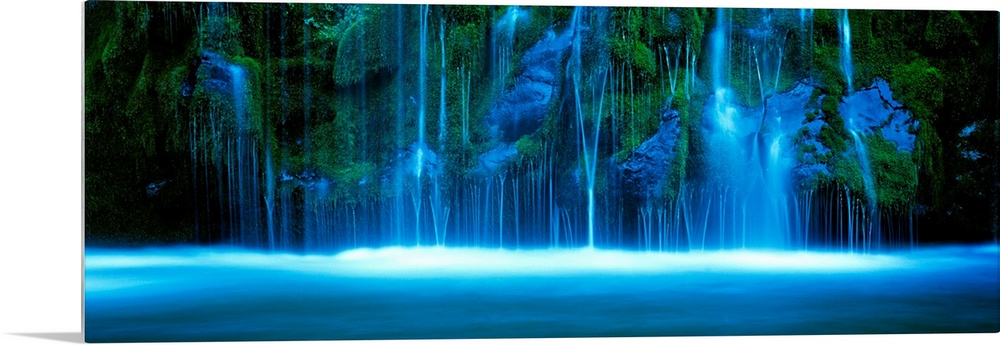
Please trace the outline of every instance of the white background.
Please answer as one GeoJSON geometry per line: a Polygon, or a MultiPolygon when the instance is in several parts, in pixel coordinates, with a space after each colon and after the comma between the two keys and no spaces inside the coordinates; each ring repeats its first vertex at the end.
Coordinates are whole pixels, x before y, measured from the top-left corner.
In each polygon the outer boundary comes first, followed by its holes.
{"type": "MultiPolygon", "coordinates": [[[[4,3],[0,10],[0,139],[0,268],[0,344],[49,344],[81,341],[82,307],[82,158],[82,34],[83,4],[77,0],[41,1],[19,0],[4,3]]],[[[655,343],[714,344],[735,342],[752,344],[847,343],[893,342],[914,343],[1000,343],[998,334],[960,334],[955,335],[825,336],[565,339],[410,341],[369,341],[362,344],[416,344],[433,343],[520,344],[633,343],[655,343]]],[[[963,9],[998,10],[1000,3],[973,0],[927,1],[841,1],[819,0],[797,1],[777,0],[738,2],[732,0],[643,2],[634,0],[603,2],[592,0],[542,0],[541,4],[574,5],[737,7],[934,9],[963,9]]],[[[530,1],[502,0],[498,1],[472,0],[476,3],[526,4],[530,1]]],[[[436,3],[465,3],[469,1],[432,1],[436,3]]],[[[363,342],[335,342],[343,345],[363,342]]],[[[409,0],[386,1],[415,3],[409,0]]]]}

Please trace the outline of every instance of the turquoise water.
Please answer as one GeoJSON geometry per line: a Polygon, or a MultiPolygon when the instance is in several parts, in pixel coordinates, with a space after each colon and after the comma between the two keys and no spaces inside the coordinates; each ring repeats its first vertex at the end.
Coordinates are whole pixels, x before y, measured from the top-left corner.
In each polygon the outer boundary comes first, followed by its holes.
{"type": "Polygon", "coordinates": [[[672,254],[594,250],[524,250],[416,248],[361,249],[330,255],[275,254],[227,248],[184,247],[122,250],[87,249],[85,255],[85,340],[91,342],[353,339],[373,339],[739,335],[1000,332],[1000,277],[997,246],[953,246],[921,249],[888,255],[800,252],[733,251],[672,254]]]}

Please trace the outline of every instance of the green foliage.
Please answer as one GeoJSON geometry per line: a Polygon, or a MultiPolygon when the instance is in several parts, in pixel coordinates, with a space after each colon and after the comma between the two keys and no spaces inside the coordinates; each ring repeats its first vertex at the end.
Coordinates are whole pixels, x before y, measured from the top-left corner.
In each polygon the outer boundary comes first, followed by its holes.
{"type": "MultiPolygon", "coordinates": [[[[204,132],[193,138],[192,128],[217,127],[224,136],[237,132],[232,96],[206,84],[218,81],[197,64],[204,49],[246,69],[248,129],[260,155],[269,147],[277,165],[293,174],[310,169],[333,181],[330,198],[350,202],[377,197],[378,174],[387,168],[400,149],[416,141],[417,87],[426,82],[427,144],[439,152],[448,181],[462,181],[477,164],[480,154],[498,145],[484,120],[504,83],[495,83],[486,69],[491,27],[504,12],[503,6],[433,6],[430,11],[426,81],[417,80],[419,35],[416,6],[334,4],[265,4],[196,5],[123,2],[87,4],[84,38],[86,204],[88,241],[104,238],[140,243],[190,240],[190,211],[192,168],[212,172],[223,148],[204,132]],[[437,125],[441,67],[440,22],[445,24],[446,133],[440,138],[437,125]],[[168,192],[157,199],[146,195],[147,184],[169,179],[168,192]],[[462,103],[468,103],[469,141],[462,140],[462,103]],[[202,157],[192,166],[192,150],[202,157]],[[404,29],[399,38],[397,19],[404,29]]],[[[667,76],[662,50],[669,46],[671,58],[688,43],[698,56],[699,81],[711,79],[704,31],[713,29],[717,15],[731,16],[734,27],[728,80],[742,106],[758,106],[761,98],[753,64],[745,61],[755,43],[744,33],[769,14],[771,37],[784,37],[784,59],[777,93],[808,77],[817,88],[809,98],[805,122],[824,121],[816,139],[832,152],[819,155],[817,145],[805,144],[808,129],[802,127],[795,138],[799,162],[827,164],[834,176],[814,183],[839,183],[860,194],[864,188],[853,142],[837,107],[847,88],[841,65],[839,10],[816,10],[809,30],[800,31],[797,12],[784,10],[667,8],[613,8],[606,23],[610,30],[599,48],[583,46],[586,67],[598,60],[597,52],[608,52],[617,83],[608,86],[602,115],[585,105],[587,116],[604,116],[599,158],[623,160],[659,129],[659,109],[667,103],[681,114],[681,131],[662,195],[674,199],[689,176],[701,176],[703,152],[700,124],[705,89],[688,90],[684,80],[685,53],[680,54],[678,89],[669,99],[659,80],[667,76]]],[[[975,123],[996,109],[996,13],[925,11],[886,11],[850,10],[855,87],[866,87],[876,76],[888,80],[896,97],[919,121],[914,153],[901,152],[879,135],[865,138],[880,205],[897,209],[925,205],[938,215],[969,213],[983,200],[973,192],[992,181],[980,161],[962,163],[963,148],[990,154],[996,140],[967,142],[957,134],[968,123],[975,123]]],[[[576,150],[553,150],[573,145],[577,130],[561,76],[557,76],[557,93],[541,130],[514,143],[523,162],[548,158],[559,174],[579,164],[576,150]]],[[[569,7],[531,7],[530,22],[517,26],[512,65],[549,29],[563,30],[576,9],[569,7]]],[[[595,183],[602,191],[608,181],[602,172],[595,183]]],[[[591,17],[588,35],[599,33],[591,17]]]]}
{"type": "Polygon", "coordinates": [[[700,101],[692,105],[683,99],[675,101],[674,107],[678,110],[679,118],[680,134],[674,148],[675,152],[666,181],[663,193],[666,200],[676,200],[685,183],[689,164],[690,144],[691,132],[697,130],[695,123],[690,114],[690,109],[701,109],[700,101]]]}
{"type": "Polygon", "coordinates": [[[838,46],[816,46],[814,59],[816,68],[816,72],[822,91],[829,97],[836,99],[840,98],[846,88],[846,81],[840,64],[841,52],[838,46]]]}
{"type": "Polygon", "coordinates": [[[395,12],[387,5],[372,5],[364,7],[363,15],[356,21],[346,28],[339,42],[336,53],[336,66],[333,77],[337,85],[341,87],[357,83],[366,78],[369,73],[374,73],[388,68],[397,61],[397,54],[403,54],[397,50],[398,30],[389,29],[389,27],[395,28],[395,25],[388,25],[390,21],[388,17],[395,17],[395,12]]]}
{"type": "Polygon", "coordinates": [[[246,94],[242,95],[248,107],[247,111],[250,121],[250,125],[249,129],[258,136],[262,133],[263,129],[264,118],[262,106],[264,99],[262,88],[262,82],[264,78],[262,67],[258,61],[252,58],[241,56],[231,58],[232,63],[236,64],[244,68],[246,72],[246,94]]]}
{"type": "MultiPolygon", "coordinates": [[[[85,228],[88,244],[116,243],[120,244],[174,242],[186,240],[189,236],[186,216],[175,216],[166,211],[178,207],[176,189],[183,181],[169,181],[163,195],[151,196],[146,193],[146,186],[152,181],[165,179],[175,167],[176,161],[163,154],[186,146],[185,104],[180,101],[180,86],[189,71],[183,63],[191,60],[179,55],[193,50],[159,45],[163,38],[162,32],[152,25],[164,22],[164,16],[173,15],[177,8],[165,4],[155,5],[128,2],[89,4],[86,8],[84,80],[85,152],[85,203],[86,219],[85,228]]],[[[174,45],[188,47],[193,32],[178,29],[174,45]]]]}
{"type": "Polygon", "coordinates": [[[109,19],[104,27],[100,29],[99,43],[104,44],[100,56],[103,74],[108,85],[113,89],[122,90],[135,81],[138,72],[140,72],[144,61],[146,42],[144,33],[146,21],[142,18],[146,17],[145,10],[136,3],[130,3],[127,5],[117,6],[113,8],[115,19],[109,19]]]}
{"type": "Polygon", "coordinates": [[[818,88],[814,88],[812,92],[811,93],[810,98],[807,104],[807,105],[811,106],[816,105],[819,98],[823,93],[822,94],[822,89],[818,88]]]}
{"type": "Polygon", "coordinates": [[[698,52],[702,51],[701,44],[705,29],[704,19],[709,9],[685,8],[672,8],[668,11],[676,11],[681,22],[681,30],[667,39],[670,41],[680,42],[681,36],[683,36],[685,40],[690,42],[692,51],[698,52]]]}
{"type": "Polygon", "coordinates": [[[540,141],[533,136],[526,135],[517,140],[514,145],[520,157],[523,159],[531,160],[536,159],[542,154],[542,145],[540,141]]]}
{"type": "Polygon", "coordinates": [[[861,170],[860,161],[855,151],[851,151],[850,153],[832,161],[833,182],[848,188],[856,193],[864,193],[865,187],[863,173],[861,170]]]}
{"type": "MultiPolygon", "coordinates": [[[[617,90],[615,109],[617,113],[617,120],[621,133],[619,146],[621,150],[615,155],[619,162],[624,160],[630,152],[637,148],[646,140],[656,133],[659,127],[660,121],[659,109],[662,105],[664,97],[660,93],[658,87],[648,87],[638,90],[629,90],[626,82],[626,89],[617,90]]],[[[676,101],[684,98],[684,88],[678,84],[677,93],[672,97],[676,101]]],[[[603,123],[610,125],[611,121],[603,121],[603,123]]],[[[610,107],[606,106],[608,113],[610,115],[610,107]]],[[[622,76],[627,78],[627,72],[622,76]]]]}
{"type": "Polygon", "coordinates": [[[817,113],[813,110],[809,110],[805,112],[805,120],[806,122],[810,122],[814,121],[817,117],[817,113]]]}
{"type": "Polygon", "coordinates": [[[243,47],[239,39],[241,32],[241,23],[237,18],[226,16],[217,15],[206,17],[200,29],[200,39],[201,49],[215,51],[225,55],[236,56],[244,55],[243,47]]]}
{"type": "Polygon", "coordinates": [[[344,114],[337,114],[332,121],[322,123],[314,128],[310,134],[312,141],[312,155],[311,160],[316,166],[320,173],[326,176],[335,176],[346,166],[350,166],[355,159],[357,151],[357,132],[356,123],[344,114]]]}
{"type": "Polygon", "coordinates": [[[481,56],[484,49],[484,36],[483,28],[479,25],[475,23],[469,23],[449,28],[447,36],[447,57],[449,66],[465,66],[466,71],[477,71],[483,66],[481,56]]]}
{"type": "Polygon", "coordinates": [[[799,144],[796,149],[796,157],[798,161],[806,163],[815,163],[814,159],[809,159],[806,157],[814,157],[818,150],[817,147],[812,144],[799,144]]]}
{"type": "Polygon", "coordinates": [[[901,209],[912,206],[917,186],[917,167],[909,152],[897,151],[895,144],[886,140],[880,135],[865,137],[864,143],[867,148],[868,158],[872,171],[873,179],[876,190],[876,197],[880,206],[901,209]]]}
{"type": "Polygon", "coordinates": [[[893,69],[894,95],[902,102],[907,105],[920,120],[932,120],[936,118],[934,111],[942,105],[944,97],[942,86],[943,77],[939,70],[929,64],[928,60],[920,58],[904,65],[898,65],[893,69]]]}
{"type": "Polygon", "coordinates": [[[657,74],[657,68],[655,65],[655,58],[652,52],[644,43],[638,42],[630,42],[617,38],[611,38],[610,47],[613,60],[616,65],[624,65],[633,67],[636,73],[637,80],[644,84],[651,82],[657,74]]]}
{"type": "Polygon", "coordinates": [[[313,129],[311,135],[313,147],[311,161],[320,174],[333,180],[333,185],[331,197],[352,202],[366,195],[358,193],[364,190],[367,194],[374,192],[374,188],[370,190],[363,189],[361,182],[367,179],[374,184],[372,177],[375,169],[374,165],[369,162],[361,161],[357,132],[358,121],[356,121],[346,114],[341,113],[334,116],[332,121],[324,122],[313,129]]]}
{"type": "Polygon", "coordinates": [[[921,124],[918,130],[917,137],[917,141],[914,153],[918,160],[918,169],[920,185],[922,186],[922,199],[929,203],[930,205],[939,206],[943,204],[945,177],[945,165],[941,139],[933,127],[932,123],[928,121],[921,124]]]}
{"type": "Polygon", "coordinates": [[[823,125],[820,130],[819,139],[822,144],[833,152],[844,152],[847,148],[847,144],[844,138],[838,135],[836,130],[834,130],[831,126],[827,125],[823,125]]]}
{"type": "Polygon", "coordinates": [[[838,23],[842,10],[824,9],[815,9],[813,13],[813,24],[814,42],[817,46],[824,46],[835,47],[840,43],[838,23]]]}
{"type": "Polygon", "coordinates": [[[304,21],[315,30],[311,38],[317,42],[324,43],[328,45],[336,46],[347,34],[348,29],[353,26],[364,18],[364,6],[356,4],[309,4],[313,8],[309,11],[310,17],[304,21]]]}
{"type": "Polygon", "coordinates": [[[480,5],[470,5],[468,6],[445,6],[443,9],[443,16],[450,21],[449,25],[457,25],[461,26],[469,24],[478,24],[491,21],[488,17],[488,7],[480,5]]]}
{"type": "Polygon", "coordinates": [[[958,11],[930,11],[929,16],[924,34],[924,38],[927,45],[931,50],[942,52],[960,52],[977,48],[978,44],[974,38],[975,36],[968,24],[958,11]]]}
{"type": "MultiPolygon", "coordinates": [[[[831,117],[839,115],[839,103],[837,98],[829,95],[823,97],[821,104],[821,109],[825,117],[831,117]]],[[[838,121],[835,118],[834,121],[838,121]]],[[[842,122],[842,118],[840,121],[842,122]]]]}

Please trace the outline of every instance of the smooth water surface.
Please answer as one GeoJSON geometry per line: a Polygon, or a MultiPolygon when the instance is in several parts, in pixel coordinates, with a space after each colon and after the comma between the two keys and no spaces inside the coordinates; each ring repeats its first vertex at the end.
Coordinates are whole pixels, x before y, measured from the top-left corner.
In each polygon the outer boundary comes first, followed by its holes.
{"type": "Polygon", "coordinates": [[[85,337],[87,342],[446,338],[800,334],[996,332],[1000,329],[1000,291],[998,287],[998,251],[996,246],[955,246],[931,248],[887,255],[799,252],[722,251],[671,254],[593,250],[535,250],[461,249],[439,247],[363,249],[332,255],[275,254],[224,248],[168,248],[121,250],[87,249],[85,256],[85,337]]]}

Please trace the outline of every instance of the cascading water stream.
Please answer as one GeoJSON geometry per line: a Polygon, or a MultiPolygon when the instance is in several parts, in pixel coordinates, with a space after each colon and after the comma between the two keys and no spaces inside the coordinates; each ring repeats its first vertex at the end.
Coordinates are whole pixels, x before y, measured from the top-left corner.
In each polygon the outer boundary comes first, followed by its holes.
{"type": "Polygon", "coordinates": [[[863,142],[855,130],[850,130],[854,140],[856,152],[858,154],[867,201],[867,212],[863,223],[869,233],[866,237],[866,250],[872,241],[867,237],[870,237],[872,232],[876,231],[878,222],[877,216],[878,212],[878,207],[875,192],[875,187],[872,177],[869,159],[863,142]]]}
{"type": "MultiPolygon", "coordinates": [[[[404,216],[403,177],[404,173],[402,169],[394,169],[392,173],[393,177],[394,196],[393,208],[395,235],[395,242],[400,245],[403,241],[404,225],[404,216]]],[[[405,87],[404,78],[397,76],[396,97],[396,138],[395,145],[398,149],[404,147],[403,129],[404,121],[406,114],[404,104],[404,95],[405,87]]],[[[397,15],[397,37],[396,48],[399,53],[397,56],[397,65],[400,75],[405,74],[404,67],[403,52],[404,46],[403,15],[404,9],[404,5],[397,5],[396,11],[397,15]]]]}
{"type": "MultiPolygon", "coordinates": [[[[440,22],[440,27],[439,34],[441,49],[440,92],[439,133],[438,135],[439,147],[437,154],[441,155],[445,154],[446,120],[446,73],[445,30],[445,21],[443,17],[440,22]]],[[[440,182],[440,176],[436,174],[433,178],[434,191],[432,207],[432,212],[436,244],[443,245],[446,239],[448,220],[450,209],[449,207],[442,205],[440,182]]]]}
{"type": "MultiPolygon", "coordinates": [[[[594,185],[598,160],[598,148],[603,110],[603,99],[606,87],[607,69],[603,64],[595,67],[591,88],[593,108],[591,111],[595,111],[591,116],[593,124],[589,128],[593,134],[588,138],[585,122],[586,115],[583,110],[581,98],[582,59],[581,50],[582,12],[587,10],[583,8],[577,8],[574,12],[571,22],[571,28],[573,32],[572,54],[567,65],[567,72],[572,78],[576,112],[578,125],[582,159],[583,160],[587,195],[587,248],[594,248],[595,244],[594,238],[596,205],[594,185]]],[[[603,11],[597,13],[603,16],[603,11]]]]}
{"type": "MultiPolygon", "coordinates": [[[[287,108],[273,140],[270,133],[244,133],[257,111],[249,98],[257,90],[234,90],[254,85],[260,76],[249,74],[250,69],[228,62],[221,66],[233,79],[232,108],[219,108],[190,123],[192,133],[225,132],[233,119],[240,130],[200,149],[198,134],[192,136],[192,159],[199,161],[190,171],[200,205],[195,209],[200,242],[222,239],[234,244],[279,249],[326,251],[355,246],[415,245],[538,246],[634,247],[649,250],[705,250],[733,248],[789,248],[812,241],[817,247],[843,240],[848,229],[863,228],[878,215],[874,200],[859,202],[860,187],[808,196],[791,187],[800,166],[796,165],[798,118],[788,111],[791,91],[778,94],[778,88],[798,73],[799,49],[784,46],[784,36],[775,24],[733,23],[730,10],[721,10],[702,48],[695,37],[678,36],[660,46],[660,91],[666,102],[658,106],[649,98],[649,76],[636,67],[595,57],[603,48],[593,49],[600,15],[586,8],[576,10],[563,33],[546,32],[536,45],[557,58],[519,50],[520,61],[505,60],[506,46],[527,17],[523,9],[508,8],[496,24],[497,63],[471,61],[464,51],[452,50],[452,24],[445,12],[425,6],[399,7],[383,28],[369,22],[363,30],[399,33],[387,43],[401,53],[378,71],[346,87],[350,110],[334,114],[309,101],[321,91],[307,64],[287,67],[283,57],[280,78],[302,75],[307,82],[293,81],[285,93],[303,97],[287,108]],[[636,152],[635,139],[656,143],[635,128],[651,124],[643,115],[658,116],[660,129],[669,128],[666,112],[679,104],[699,104],[701,113],[702,147],[696,152],[706,173],[682,177],[675,196],[652,195],[637,204],[619,189],[627,183],[614,166],[636,152]],[[532,133],[487,144],[517,148],[480,176],[464,176],[440,165],[460,159],[472,167],[492,159],[481,145],[494,134],[482,126],[477,115],[496,101],[477,98],[483,94],[504,95],[528,82],[537,83],[536,67],[557,60],[559,85],[553,85],[554,95],[561,96],[574,138],[554,139],[532,133]],[[355,162],[373,163],[374,185],[383,188],[383,199],[352,195],[337,178],[320,174],[322,142],[312,140],[327,116],[358,116],[359,104],[365,131],[387,126],[388,140],[362,143],[370,151],[355,162]],[[382,107],[365,98],[385,96],[389,115],[395,112],[395,144],[392,139],[392,119],[376,125],[377,117],[366,118],[382,107]],[[522,144],[542,139],[540,157],[522,157],[522,144]],[[493,67],[511,73],[500,90],[491,87],[493,67]],[[697,54],[704,48],[712,75],[697,75],[697,54]],[[680,91],[700,102],[678,103],[671,97],[680,91]],[[695,87],[697,78],[710,78],[715,92],[706,94],[709,82],[695,87]],[[602,100],[609,97],[610,115],[603,114],[602,100]],[[270,152],[273,141],[293,141],[270,152]],[[811,222],[810,215],[825,212],[832,214],[811,222]],[[640,112],[643,105],[662,112],[658,114],[640,112]],[[440,102],[438,115],[433,110],[428,102],[440,102]],[[419,26],[419,32],[404,32],[406,26],[419,26]],[[427,129],[428,115],[439,124],[427,129]],[[222,231],[205,232],[206,224],[222,231]],[[305,162],[288,160],[300,154],[305,162]],[[378,151],[395,145],[396,152],[378,151]],[[821,222],[818,232],[807,232],[821,222]],[[420,60],[405,62],[407,55],[420,60]]],[[[854,130],[855,150],[862,151],[865,132],[854,130]]],[[[871,192],[872,168],[863,164],[867,192],[871,192]]],[[[844,39],[844,68],[850,65],[850,40],[844,39]]],[[[809,27],[810,12],[800,11],[798,17],[800,26],[809,27]]],[[[375,51],[366,46],[360,51],[363,70],[371,68],[363,57],[375,51]]],[[[840,27],[846,39],[849,30],[844,12],[840,27]]],[[[308,56],[315,45],[294,49],[308,56]]],[[[545,85],[530,87],[531,91],[546,91],[545,85]]],[[[481,46],[484,59],[489,48],[481,46]]]]}
{"type": "Polygon", "coordinates": [[[853,78],[853,72],[851,48],[851,43],[850,24],[848,14],[848,10],[843,10],[843,14],[839,21],[839,25],[841,36],[841,60],[843,73],[844,73],[847,85],[847,93],[849,94],[853,92],[852,80],[853,78]]]}
{"type": "Polygon", "coordinates": [[[422,196],[422,175],[424,163],[425,133],[426,129],[425,120],[426,83],[427,47],[429,5],[420,5],[420,52],[418,81],[419,85],[418,108],[418,141],[416,151],[416,160],[415,173],[416,179],[415,194],[413,198],[413,202],[415,210],[415,226],[416,244],[418,247],[421,243],[421,207],[423,203],[422,196]]]}

